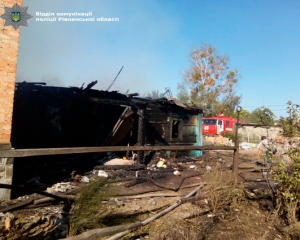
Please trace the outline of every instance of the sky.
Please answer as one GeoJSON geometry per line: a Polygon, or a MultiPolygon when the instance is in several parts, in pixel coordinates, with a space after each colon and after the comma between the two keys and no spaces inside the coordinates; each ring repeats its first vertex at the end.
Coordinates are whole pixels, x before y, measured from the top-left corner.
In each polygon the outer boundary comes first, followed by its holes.
{"type": "Polygon", "coordinates": [[[156,90],[163,93],[166,87],[170,88],[175,98],[178,92],[178,86],[183,80],[183,74],[191,66],[190,55],[192,51],[204,44],[212,44],[220,53],[230,56],[229,69],[237,69],[239,73],[239,80],[235,89],[237,94],[242,98],[240,106],[244,109],[251,111],[262,106],[270,108],[278,118],[286,115],[286,103],[290,100],[294,103],[300,103],[299,85],[300,81],[300,1],[296,0],[198,0],[88,0],[23,0],[23,7],[28,7],[28,13],[34,17],[27,21],[28,27],[21,26],[17,75],[17,81],[44,82],[51,86],[79,86],[97,80],[98,84],[93,89],[107,90],[122,66],[125,66],[110,90],[115,91],[145,94],[147,91],[156,90]],[[89,22],[38,21],[37,13],[55,13],[92,12],[95,21],[89,22]],[[114,22],[96,21],[100,17],[109,18],[119,18],[114,22]]]}

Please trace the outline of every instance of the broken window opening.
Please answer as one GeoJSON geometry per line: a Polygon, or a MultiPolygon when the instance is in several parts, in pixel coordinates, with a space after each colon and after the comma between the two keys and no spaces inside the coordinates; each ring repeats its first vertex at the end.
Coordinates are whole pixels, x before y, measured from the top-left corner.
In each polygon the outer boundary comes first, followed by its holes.
{"type": "Polygon", "coordinates": [[[172,123],[172,138],[177,138],[175,139],[179,138],[179,131],[180,121],[176,120],[173,120],[172,123]]]}
{"type": "Polygon", "coordinates": [[[208,120],[203,120],[203,125],[216,125],[217,121],[218,120],[206,119],[208,120]]]}

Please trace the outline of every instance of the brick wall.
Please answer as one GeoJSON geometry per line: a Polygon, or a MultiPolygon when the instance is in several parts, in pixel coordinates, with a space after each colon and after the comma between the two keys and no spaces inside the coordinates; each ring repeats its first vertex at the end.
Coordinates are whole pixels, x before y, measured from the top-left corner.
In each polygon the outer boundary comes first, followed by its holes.
{"type": "MultiPolygon", "coordinates": [[[[4,19],[0,18],[0,150],[5,149],[10,149],[11,147],[10,140],[11,136],[12,116],[13,111],[14,91],[15,87],[17,63],[20,32],[20,27],[17,31],[11,26],[4,27],[5,21],[4,19]]],[[[13,167],[14,159],[10,158],[0,158],[0,183],[7,184],[12,184],[13,167]]],[[[16,3],[20,6],[22,6],[22,0],[12,1],[14,0],[0,0],[0,15],[5,13],[4,7],[12,7],[16,3]]],[[[7,189],[0,188],[0,200],[10,199],[11,195],[11,190],[7,189]]]]}
{"type": "MultiPolygon", "coordinates": [[[[20,27],[17,31],[11,26],[4,27],[5,20],[0,17],[0,143],[10,143],[11,131],[12,117],[13,107],[14,91],[16,78],[16,74],[18,53],[18,49],[20,33],[20,27]]],[[[4,14],[4,7],[12,7],[16,3],[20,6],[22,6],[22,0],[0,0],[0,15],[4,14]]]]}

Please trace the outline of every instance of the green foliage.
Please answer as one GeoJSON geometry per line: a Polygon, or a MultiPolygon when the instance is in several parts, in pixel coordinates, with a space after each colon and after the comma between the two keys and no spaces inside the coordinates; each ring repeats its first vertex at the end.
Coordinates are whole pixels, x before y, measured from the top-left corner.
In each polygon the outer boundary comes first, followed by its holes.
{"type": "Polygon", "coordinates": [[[259,124],[268,125],[274,125],[274,120],[275,116],[273,112],[268,108],[262,107],[261,107],[252,111],[250,119],[251,119],[251,122],[259,124]]]}
{"type": "Polygon", "coordinates": [[[278,181],[282,184],[280,188],[281,191],[283,196],[287,199],[291,200],[292,201],[299,199],[300,199],[300,158],[299,149],[290,149],[288,153],[289,157],[290,157],[291,163],[290,165],[282,164],[279,166],[278,170],[274,172],[274,179],[278,181]]]}
{"type": "Polygon", "coordinates": [[[300,214],[299,208],[300,190],[299,192],[300,186],[300,161],[299,148],[289,150],[288,155],[290,159],[291,163],[289,164],[281,163],[277,170],[273,171],[273,176],[274,180],[280,182],[278,183],[282,183],[277,191],[277,200],[279,211],[286,220],[288,224],[294,224],[299,221],[296,216],[300,214]]]}
{"type": "Polygon", "coordinates": [[[210,116],[214,115],[223,114],[231,117],[234,113],[235,108],[240,102],[241,97],[236,95],[234,91],[234,87],[238,81],[238,70],[229,70],[228,64],[229,56],[223,56],[218,53],[217,50],[210,45],[202,45],[191,53],[191,64],[190,69],[187,70],[184,75],[184,80],[178,87],[180,93],[176,96],[180,101],[189,103],[190,105],[194,105],[203,108],[206,116],[210,116]]]}
{"type": "Polygon", "coordinates": [[[274,121],[275,117],[274,113],[268,108],[262,107],[256,109],[251,112],[248,111],[243,109],[240,113],[240,119],[245,122],[249,122],[258,124],[267,125],[274,125],[274,121]]]}
{"type": "MultiPolygon", "coordinates": [[[[279,165],[278,169],[273,171],[274,180],[280,182],[281,184],[277,192],[277,203],[279,203],[278,207],[281,213],[286,219],[288,224],[294,224],[298,222],[298,218],[297,217],[300,213],[299,209],[300,189],[300,147],[293,147],[287,152],[288,158],[288,162],[284,162],[279,165]]],[[[290,110],[290,116],[286,118],[281,118],[280,124],[283,129],[283,135],[287,137],[293,137],[299,133],[299,129],[300,121],[298,113],[298,104],[294,108],[290,100],[288,103],[288,110],[290,110]]]]}
{"type": "Polygon", "coordinates": [[[251,122],[251,113],[248,111],[244,109],[242,109],[240,113],[240,119],[245,122],[251,122]]]}
{"type": "Polygon", "coordinates": [[[292,103],[290,100],[287,104],[287,109],[290,115],[289,117],[285,118],[281,117],[280,119],[280,123],[279,123],[283,129],[283,136],[288,137],[298,137],[300,134],[300,116],[298,113],[300,105],[296,104],[292,104],[292,103]]]}
{"type": "MultiPolygon", "coordinates": [[[[222,131],[221,136],[223,136],[224,138],[228,138],[234,142],[235,142],[236,137],[235,134],[227,131],[223,132],[222,131]]],[[[238,136],[238,141],[240,142],[242,138],[243,137],[239,134],[238,134],[237,138],[238,136]]]]}
{"type": "Polygon", "coordinates": [[[107,210],[103,206],[102,201],[112,196],[114,191],[110,188],[104,186],[107,184],[107,179],[101,178],[97,178],[81,189],[79,193],[79,197],[76,199],[75,204],[74,211],[70,220],[70,225],[69,236],[73,236],[77,234],[81,233],[88,229],[103,227],[102,218],[103,218],[102,214],[107,210]]]}

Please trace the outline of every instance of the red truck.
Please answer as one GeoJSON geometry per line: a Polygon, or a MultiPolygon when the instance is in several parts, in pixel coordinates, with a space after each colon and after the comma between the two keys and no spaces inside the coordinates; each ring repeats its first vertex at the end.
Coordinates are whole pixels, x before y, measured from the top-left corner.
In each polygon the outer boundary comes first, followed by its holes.
{"type": "Polygon", "coordinates": [[[226,117],[222,115],[218,115],[220,116],[212,117],[203,117],[202,120],[202,134],[207,135],[218,135],[221,133],[226,131],[227,132],[233,133],[234,132],[235,124],[237,121],[237,119],[232,117],[226,117]]]}

